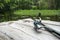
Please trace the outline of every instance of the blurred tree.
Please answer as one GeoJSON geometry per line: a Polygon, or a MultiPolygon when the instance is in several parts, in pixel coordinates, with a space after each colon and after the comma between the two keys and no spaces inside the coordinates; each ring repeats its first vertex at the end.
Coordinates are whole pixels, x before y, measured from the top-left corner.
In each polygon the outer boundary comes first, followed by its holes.
{"type": "Polygon", "coordinates": [[[12,18],[12,16],[13,12],[12,14],[13,10],[11,8],[11,2],[6,0],[0,0],[0,5],[1,3],[0,8],[0,12],[5,18],[5,20],[11,20],[12,18]]]}
{"type": "Polygon", "coordinates": [[[48,9],[60,9],[60,0],[47,0],[48,4],[48,9]]]}
{"type": "Polygon", "coordinates": [[[60,9],[60,0],[55,0],[56,9],[60,9]]]}

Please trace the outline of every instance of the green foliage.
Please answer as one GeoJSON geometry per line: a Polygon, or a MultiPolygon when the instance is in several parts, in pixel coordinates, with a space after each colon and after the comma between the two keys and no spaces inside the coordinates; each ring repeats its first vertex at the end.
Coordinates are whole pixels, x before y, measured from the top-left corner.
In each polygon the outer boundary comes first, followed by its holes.
{"type": "Polygon", "coordinates": [[[60,15],[60,10],[18,10],[14,12],[15,16],[16,14],[18,19],[25,18],[29,17],[27,18],[31,17],[35,17],[39,14],[37,13],[41,13],[41,18],[45,20],[51,20],[56,21],[60,21],[60,17],[59,13],[60,15]]]}
{"type": "Polygon", "coordinates": [[[21,15],[30,15],[30,16],[36,16],[40,12],[42,13],[42,16],[53,16],[53,15],[56,15],[57,12],[57,15],[59,15],[60,16],[59,14],[60,14],[60,11],[57,10],[60,9],[60,0],[0,0],[0,19],[4,21],[4,20],[12,20],[12,17],[14,14],[13,12],[16,11],[15,13],[16,15],[20,15],[21,16],[21,15]],[[52,10],[52,11],[48,9],[54,9],[54,10],[52,10]],[[41,10],[41,9],[45,9],[45,10],[41,10]],[[16,11],[16,10],[19,10],[19,11],[16,11]],[[48,10],[46,10],[47,8],[48,10]],[[55,10],[55,9],[57,9],[55,10]],[[50,11],[51,11],[51,12],[50,11]],[[58,11],[58,12],[57,11],[58,11]],[[16,14],[17,13],[17,14],[16,14]]]}
{"type": "Polygon", "coordinates": [[[38,15],[39,11],[40,12],[42,16],[53,16],[58,14],[58,12],[57,14],[58,10],[17,10],[19,11],[15,11],[14,14],[19,15],[29,15],[34,16],[38,15]]]}
{"type": "Polygon", "coordinates": [[[20,9],[60,9],[60,1],[59,3],[60,0],[0,0],[0,8],[4,7],[5,5],[9,5],[10,7],[10,9],[15,9],[13,10],[20,9]]]}

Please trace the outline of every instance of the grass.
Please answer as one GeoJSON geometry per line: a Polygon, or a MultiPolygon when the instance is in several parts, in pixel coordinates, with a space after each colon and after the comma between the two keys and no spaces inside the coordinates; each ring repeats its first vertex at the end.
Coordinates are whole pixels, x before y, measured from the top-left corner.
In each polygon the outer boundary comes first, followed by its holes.
{"type": "Polygon", "coordinates": [[[60,10],[18,10],[14,12],[14,14],[19,15],[27,15],[34,16],[38,15],[39,11],[40,12],[42,16],[50,16],[59,15],[60,10]],[[59,12],[58,13],[58,11],[59,11],[59,12]]]}

